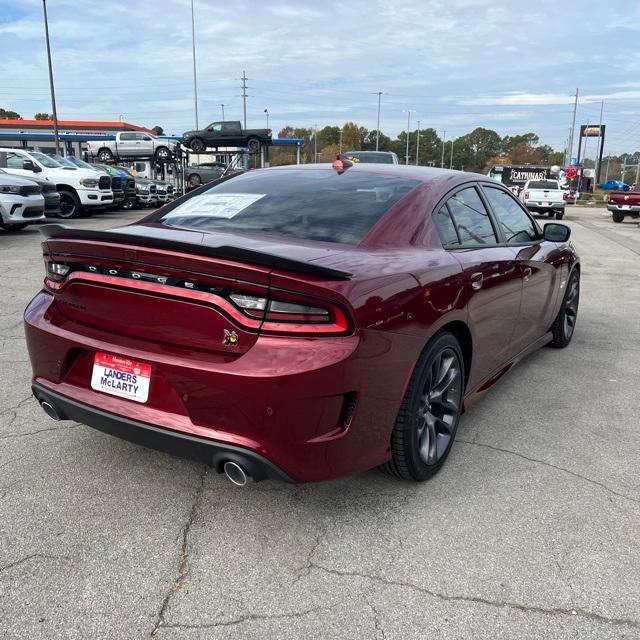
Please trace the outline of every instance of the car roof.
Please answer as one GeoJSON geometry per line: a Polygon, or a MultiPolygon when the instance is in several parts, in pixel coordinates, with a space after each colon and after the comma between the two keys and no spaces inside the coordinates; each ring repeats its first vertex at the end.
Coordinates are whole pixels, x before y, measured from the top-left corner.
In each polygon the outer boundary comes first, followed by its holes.
{"type": "MultiPolygon", "coordinates": [[[[482,174],[440,168],[398,164],[355,164],[344,171],[385,175],[414,180],[425,183],[432,183],[441,182],[453,186],[459,183],[478,181],[496,183],[496,181],[482,174]]],[[[319,170],[334,171],[332,164],[326,163],[316,163],[318,164],[290,165],[253,170],[257,171],[310,171],[319,170]]]]}

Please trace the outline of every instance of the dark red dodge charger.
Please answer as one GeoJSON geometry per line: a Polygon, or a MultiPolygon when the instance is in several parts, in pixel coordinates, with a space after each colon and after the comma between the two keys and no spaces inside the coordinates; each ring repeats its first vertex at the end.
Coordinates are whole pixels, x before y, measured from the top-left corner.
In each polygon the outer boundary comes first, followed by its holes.
{"type": "Polygon", "coordinates": [[[478,174],[392,165],[343,164],[295,166],[254,171],[202,187],[134,224],[103,232],[52,225],[44,226],[45,285],[25,310],[26,335],[33,368],[33,392],[51,418],[74,420],[137,443],[204,460],[238,484],[269,477],[292,481],[323,480],[379,466],[402,479],[425,480],[440,468],[451,449],[461,413],[524,356],[545,344],[564,348],[572,338],[578,310],[580,266],[566,226],[548,222],[543,230],[505,187],[478,174]]]}

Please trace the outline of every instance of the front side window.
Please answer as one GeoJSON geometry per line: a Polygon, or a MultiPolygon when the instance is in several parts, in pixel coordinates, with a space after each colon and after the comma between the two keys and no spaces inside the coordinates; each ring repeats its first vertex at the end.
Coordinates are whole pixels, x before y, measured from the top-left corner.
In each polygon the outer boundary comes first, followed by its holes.
{"type": "Polygon", "coordinates": [[[145,141],[149,141],[152,139],[147,135],[138,133],[137,135],[136,133],[136,139],[139,140],[145,141]]]}
{"type": "Polygon", "coordinates": [[[347,171],[342,174],[326,170],[287,170],[265,172],[250,172],[218,184],[181,204],[160,219],[167,225],[194,228],[206,231],[226,231],[287,236],[299,239],[350,244],[358,244],[391,207],[418,185],[418,181],[402,177],[347,171]]]}
{"type": "Polygon", "coordinates": [[[208,130],[215,132],[221,132],[223,123],[212,123],[208,128],[208,130]]]}
{"type": "Polygon", "coordinates": [[[32,158],[47,168],[58,168],[63,165],[50,156],[40,152],[31,152],[32,158]]]}
{"type": "Polygon", "coordinates": [[[455,222],[461,244],[465,246],[479,246],[496,244],[497,238],[487,211],[478,193],[474,187],[468,187],[455,193],[447,202],[451,216],[455,222]]]}
{"type": "Polygon", "coordinates": [[[505,237],[507,244],[516,244],[530,242],[539,238],[540,234],[533,221],[515,200],[512,196],[500,189],[488,186],[483,187],[483,188],[505,237]]]}
{"type": "Polygon", "coordinates": [[[6,167],[12,169],[23,169],[23,163],[26,158],[20,155],[14,153],[8,152],[6,155],[6,167]]]}

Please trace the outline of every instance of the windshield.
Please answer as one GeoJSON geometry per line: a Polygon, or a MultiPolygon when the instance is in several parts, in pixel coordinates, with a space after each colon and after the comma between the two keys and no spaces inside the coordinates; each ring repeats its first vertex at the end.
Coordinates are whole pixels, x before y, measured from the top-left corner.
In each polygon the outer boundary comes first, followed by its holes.
{"type": "Polygon", "coordinates": [[[529,188],[532,189],[555,190],[559,190],[559,184],[555,181],[546,181],[531,181],[529,184],[529,188]]]}
{"type": "Polygon", "coordinates": [[[352,244],[358,244],[375,224],[394,204],[418,185],[418,181],[386,175],[369,174],[353,170],[340,174],[331,170],[281,170],[261,172],[250,172],[221,183],[186,201],[162,217],[164,224],[206,230],[234,231],[282,235],[302,239],[352,244]]]}
{"type": "Polygon", "coordinates": [[[50,156],[40,152],[30,152],[30,155],[39,162],[39,163],[48,168],[58,168],[66,164],[58,161],[50,156]]]}
{"type": "Polygon", "coordinates": [[[342,155],[351,161],[366,163],[371,163],[394,164],[392,153],[376,152],[348,152],[342,155]]]}
{"type": "Polygon", "coordinates": [[[88,163],[74,156],[69,156],[65,158],[66,161],[76,167],[81,168],[95,170],[99,170],[99,168],[88,163]]]}

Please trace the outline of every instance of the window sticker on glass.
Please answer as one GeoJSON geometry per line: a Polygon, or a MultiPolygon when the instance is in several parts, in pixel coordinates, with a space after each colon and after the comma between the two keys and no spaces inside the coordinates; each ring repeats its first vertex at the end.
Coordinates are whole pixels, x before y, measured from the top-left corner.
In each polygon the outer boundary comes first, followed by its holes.
{"type": "Polygon", "coordinates": [[[248,207],[262,198],[267,194],[241,193],[207,193],[192,198],[172,211],[164,218],[168,220],[174,217],[203,216],[208,216],[219,218],[231,219],[248,207]]]}

